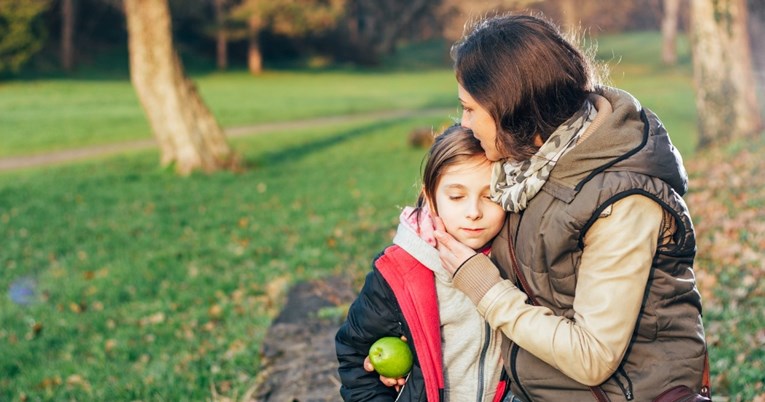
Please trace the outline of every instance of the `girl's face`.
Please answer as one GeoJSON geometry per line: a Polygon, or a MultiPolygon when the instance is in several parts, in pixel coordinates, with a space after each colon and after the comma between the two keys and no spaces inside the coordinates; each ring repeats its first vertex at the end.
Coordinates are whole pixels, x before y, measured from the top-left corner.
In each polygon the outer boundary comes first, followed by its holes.
{"type": "Polygon", "coordinates": [[[437,207],[438,215],[443,221],[446,231],[463,244],[477,250],[489,243],[499,232],[503,225],[505,217],[505,211],[490,199],[490,182],[492,165],[485,157],[477,156],[466,161],[448,167],[442,174],[436,188],[434,200],[437,207]]]}
{"type": "Polygon", "coordinates": [[[472,130],[475,137],[479,140],[487,158],[491,161],[498,161],[504,157],[497,148],[497,129],[495,121],[488,111],[484,108],[458,83],[458,95],[463,110],[461,120],[461,125],[472,130]]]}

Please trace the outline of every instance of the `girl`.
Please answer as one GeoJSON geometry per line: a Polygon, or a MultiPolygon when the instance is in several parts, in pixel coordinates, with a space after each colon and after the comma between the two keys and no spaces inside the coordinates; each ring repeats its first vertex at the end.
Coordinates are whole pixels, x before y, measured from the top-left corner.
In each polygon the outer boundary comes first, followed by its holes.
{"type": "Polygon", "coordinates": [[[500,337],[479,316],[470,300],[452,286],[451,277],[440,265],[434,239],[424,233],[431,227],[429,210],[439,215],[451,235],[477,252],[488,253],[487,246],[503,226],[505,211],[490,199],[491,166],[478,142],[469,130],[453,125],[437,138],[429,151],[423,174],[423,189],[414,209],[405,209],[392,245],[384,250],[375,260],[361,292],[350,308],[347,319],[336,335],[336,349],[342,383],[341,392],[344,401],[493,401],[502,398],[500,337]],[[406,336],[415,356],[414,365],[403,386],[388,387],[378,375],[365,369],[365,359],[371,344],[383,336],[406,336]]]}

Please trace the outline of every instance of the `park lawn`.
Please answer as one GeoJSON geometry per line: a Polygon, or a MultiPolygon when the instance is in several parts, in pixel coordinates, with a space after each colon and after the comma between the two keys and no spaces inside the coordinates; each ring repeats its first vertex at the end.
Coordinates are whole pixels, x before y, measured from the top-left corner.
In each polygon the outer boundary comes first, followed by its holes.
{"type": "MultiPolygon", "coordinates": [[[[157,167],[157,152],[139,152],[64,166],[0,173],[0,291],[0,400],[208,400],[213,392],[236,399],[246,393],[259,369],[258,352],[268,324],[280,307],[282,290],[296,281],[340,273],[360,281],[374,255],[391,240],[399,208],[413,200],[423,150],[407,147],[406,134],[415,126],[441,127],[448,119],[405,119],[389,122],[364,122],[234,139],[232,144],[245,158],[247,169],[241,173],[196,174],[183,179],[157,167]]],[[[699,230],[699,269],[716,396],[729,395],[731,400],[752,400],[763,393],[765,295],[761,257],[764,247],[762,176],[761,143],[694,155],[695,117],[687,63],[671,69],[627,54],[611,66],[613,83],[629,90],[662,118],[687,161],[692,180],[688,203],[699,230]],[[732,173],[727,162],[737,161],[732,173]]],[[[418,75],[397,70],[374,73],[330,71],[268,73],[266,79],[274,82],[269,99],[237,97],[250,78],[231,73],[198,77],[202,93],[222,120],[237,124],[346,112],[369,99],[344,100],[358,92],[350,85],[335,101],[322,82],[388,83],[367,106],[393,108],[402,105],[390,95],[406,93],[416,107],[447,106],[454,102],[451,72],[434,69],[418,75]],[[266,108],[285,101],[263,120],[250,120],[248,101],[266,108]],[[294,110],[283,110],[287,95],[292,90],[294,110]],[[299,82],[310,102],[288,85],[299,82]],[[215,105],[229,101],[229,112],[215,105]],[[315,99],[326,99],[325,110],[315,99]]],[[[56,133],[55,117],[46,123],[46,114],[77,114],[85,103],[102,110],[70,126],[78,134],[87,123],[118,127],[116,115],[137,107],[128,83],[101,80],[86,84],[72,79],[1,84],[0,101],[9,106],[7,88],[30,104],[48,107],[19,126],[40,127],[56,133]],[[72,85],[68,97],[57,93],[55,85],[72,85]],[[81,100],[67,111],[67,100],[81,100]]],[[[53,134],[34,152],[88,144],[80,142],[68,144],[53,134]]],[[[601,52],[630,38],[601,38],[601,52]]],[[[14,152],[30,152],[32,131],[14,152]]],[[[8,114],[0,107],[0,121],[22,113],[19,108],[8,114]]],[[[120,140],[146,136],[127,129],[120,140]]],[[[631,46],[645,48],[645,36],[631,46]]]]}
{"type": "Polygon", "coordinates": [[[685,37],[681,36],[677,42],[678,63],[673,66],[664,66],[660,59],[661,49],[661,35],[657,32],[636,32],[628,35],[608,35],[597,38],[597,59],[608,65],[610,85],[623,89],[635,95],[642,105],[657,114],[667,129],[674,144],[684,156],[689,156],[695,151],[698,138],[697,134],[696,113],[689,45],[685,37]]]}
{"type": "Polygon", "coordinates": [[[715,400],[721,395],[729,395],[731,401],[765,401],[765,258],[765,158],[765,133],[701,151],[685,162],[690,175],[690,191],[685,197],[693,217],[697,236],[697,255],[695,271],[703,302],[706,337],[709,345],[715,400]]]}
{"type": "MultiPolygon", "coordinates": [[[[231,127],[332,115],[354,114],[371,111],[399,109],[453,108],[457,116],[456,86],[443,43],[432,42],[404,48],[381,69],[363,70],[349,68],[269,71],[255,78],[244,71],[216,72],[195,71],[192,76],[204,99],[223,127],[231,127]]],[[[149,126],[127,76],[122,73],[98,73],[85,70],[68,78],[42,78],[23,81],[0,82],[0,157],[16,156],[131,140],[152,138],[149,126]]],[[[678,67],[665,67],[659,62],[660,36],[655,31],[598,37],[598,58],[610,66],[612,83],[631,92],[662,118],[679,149],[686,155],[694,151],[696,142],[695,115],[688,51],[684,41],[680,41],[678,67]]]]}
{"type": "MultiPolygon", "coordinates": [[[[282,291],[295,281],[336,274],[348,275],[359,284],[374,254],[389,242],[397,222],[399,207],[415,199],[417,174],[424,151],[406,146],[406,134],[412,127],[443,125],[445,120],[406,120],[384,123],[362,123],[237,139],[234,145],[245,155],[249,169],[241,173],[196,174],[184,179],[156,167],[156,152],[142,152],[66,166],[0,174],[0,218],[2,235],[0,288],[7,292],[0,300],[0,400],[207,400],[214,385],[217,394],[235,399],[246,393],[259,369],[258,351],[268,324],[280,307],[282,291]]],[[[688,202],[697,225],[699,252],[697,274],[705,305],[705,325],[710,345],[716,399],[746,401],[765,393],[762,379],[765,318],[765,273],[760,256],[765,252],[764,177],[763,141],[695,154],[686,161],[692,179],[688,202]]]]}
{"type": "MultiPolygon", "coordinates": [[[[286,121],[332,115],[354,114],[372,111],[401,109],[410,110],[451,107],[457,112],[456,92],[453,75],[447,67],[439,70],[409,71],[379,71],[375,73],[350,70],[310,71],[273,71],[254,77],[243,71],[201,74],[192,77],[209,107],[223,127],[233,127],[268,122],[286,121]]],[[[0,82],[0,157],[33,154],[79,147],[151,138],[151,131],[129,80],[125,77],[75,78],[0,82]]]]}
{"type": "Polygon", "coordinates": [[[407,146],[407,134],[412,127],[443,125],[444,119],[368,123],[281,134],[263,135],[236,141],[236,146],[246,154],[250,168],[241,174],[223,173],[180,178],[156,167],[156,152],[144,152],[75,165],[0,175],[0,216],[2,235],[0,288],[5,293],[0,300],[0,400],[133,400],[207,400],[214,385],[222,396],[243,395],[257,372],[259,347],[269,322],[279,307],[279,289],[297,280],[342,273],[360,279],[377,251],[387,244],[396,225],[399,207],[415,200],[419,167],[424,151],[407,146]]]}

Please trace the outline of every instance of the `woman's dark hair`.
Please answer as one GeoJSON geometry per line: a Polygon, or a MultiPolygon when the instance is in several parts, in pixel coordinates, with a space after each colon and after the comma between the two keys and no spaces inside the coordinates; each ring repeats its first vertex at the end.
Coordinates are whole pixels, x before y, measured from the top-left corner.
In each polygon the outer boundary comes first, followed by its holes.
{"type": "Polygon", "coordinates": [[[416,204],[414,213],[418,214],[419,223],[419,214],[429,197],[433,213],[437,215],[437,207],[433,198],[444,171],[449,167],[477,157],[485,157],[485,153],[479,142],[473,135],[472,131],[460,125],[456,124],[449,127],[437,136],[425,157],[422,172],[422,188],[416,204]]]}
{"type": "Polygon", "coordinates": [[[497,127],[497,148],[506,156],[515,160],[525,160],[532,156],[537,149],[534,145],[534,134],[539,133],[544,141],[563,123],[577,111],[593,89],[592,68],[584,54],[562,36],[556,26],[541,18],[527,15],[501,15],[478,21],[463,38],[453,45],[451,50],[457,81],[476,101],[492,115],[497,127]]]}

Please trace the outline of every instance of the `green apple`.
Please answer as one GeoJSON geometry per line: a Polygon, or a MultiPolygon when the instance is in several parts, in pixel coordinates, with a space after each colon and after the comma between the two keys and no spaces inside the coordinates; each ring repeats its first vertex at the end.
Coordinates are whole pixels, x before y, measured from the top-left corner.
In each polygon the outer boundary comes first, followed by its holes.
{"type": "Polygon", "coordinates": [[[376,372],[382,376],[389,378],[400,378],[408,374],[411,369],[413,362],[413,355],[407,343],[397,337],[383,337],[373,343],[369,350],[369,359],[376,372]]]}

